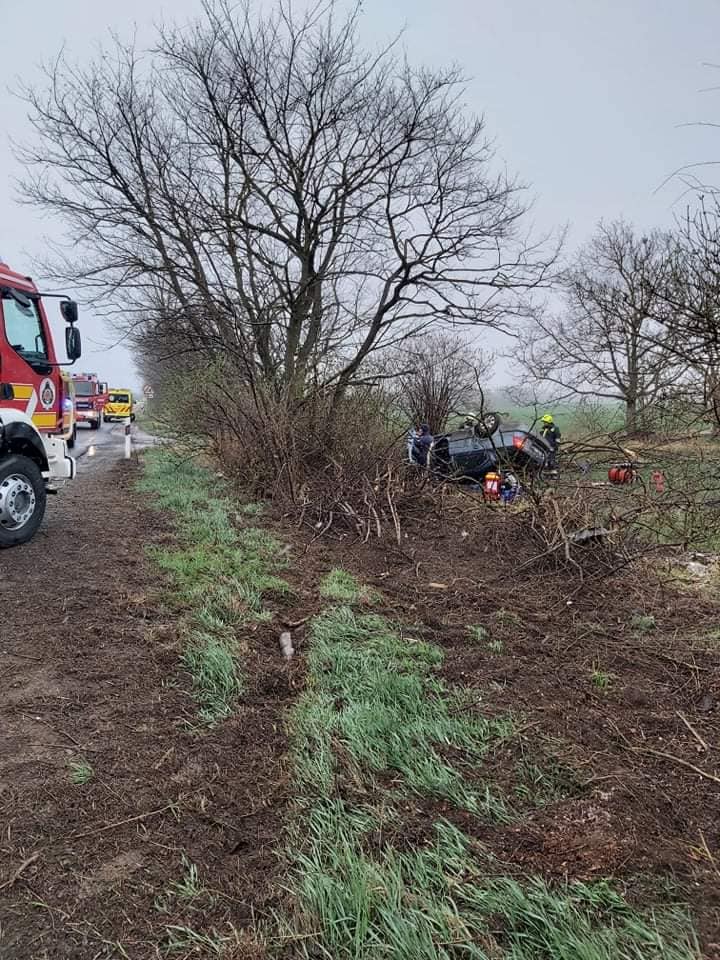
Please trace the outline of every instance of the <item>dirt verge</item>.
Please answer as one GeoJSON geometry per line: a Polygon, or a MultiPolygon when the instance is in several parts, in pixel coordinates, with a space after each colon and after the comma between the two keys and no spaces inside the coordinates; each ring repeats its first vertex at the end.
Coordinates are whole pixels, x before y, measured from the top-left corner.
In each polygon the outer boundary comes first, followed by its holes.
{"type": "Polygon", "coordinates": [[[494,760],[483,774],[514,793],[518,763],[550,782],[549,763],[572,775],[572,786],[554,797],[552,789],[535,804],[517,802],[520,814],[512,824],[491,827],[444,804],[420,799],[408,811],[404,831],[392,838],[396,847],[423,841],[434,820],[445,816],[475,838],[512,873],[549,878],[588,880],[611,877],[633,902],[644,905],[676,898],[689,902],[707,957],[720,959],[720,645],[717,640],[720,602],[676,589],[648,566],[639,565],[582,585],[561,571],[520,570],[533,550],[519,538],[509,514],[489,509],[479,519],[434,517],[407,527],[400,545],[385,541],[355,542],[351,535],[317,535],[303,529],[296,532],[295,551],[301,558],[306,614],[318,610],[317,582],[334,565],[351,571],[382,597],[376,608],[406,626],[408,636],[422,636],[445,649],[444,678],[475,689],[485,711],[499,714],[511,711],[523,720],[524,732],[520,744],[494,760]],[[483,626],[488,638],[480,643],[468,631],[471,626],[483,626]]]}
{"type": "Polygon", "coordinates": [[[272,908],[280,832],[288,797],[282,716],[292,691],[288,672],[258,634],[249,638],[248,686],[236,715],[201,736],[190,729],[196,711],[179,666],[175,617],[162,598],[166,585],[144,554],[144,546],[172,538],[167,521],[145,509],[134,487],[138,467],[122,463],[90,472],[59,497],[40,535],[29,545],[0,555],[0,598],[3,610],[0,691],[0,954],[6,960],[75,960],[122,956],[137,960],[160,955],[169,938],[190,936],[168,928],[213,931],[238,941],[227,957],[262,955],[245,933],[272,908]],[[197,884],[185,884],[191,864],[197,868],[197,884]],[[92,774],[84,785],[73,782],[89,766],[92,774]]]}

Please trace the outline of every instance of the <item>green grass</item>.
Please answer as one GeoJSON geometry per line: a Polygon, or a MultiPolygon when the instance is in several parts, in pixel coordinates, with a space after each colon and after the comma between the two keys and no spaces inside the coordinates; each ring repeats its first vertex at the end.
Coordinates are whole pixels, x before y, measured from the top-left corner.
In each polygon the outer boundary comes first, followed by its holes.
{"type": "Polygon", "coordinates": [[[94,769],[87,760],[81,758],[79,759],[68,761],[68,767],[70,779],[73,784],[80,786],[84,785],[91,781],[94,777],[94,769]]]}
{"type": "Polygon", "coordinates": [[[201,881],[197,866],[193,863],[183,854],[182,859],[183,874],[180,880],[171,882],[163,894],[157,897],[154,902],[154,908],[163,914],[172,914],[177,912],[178,908],[202,909],[214,903],[216,898],[209,894],[201,881]]]}
{"type": "Polygon", "coordinates": [[[177,608],[182,621],[183,647],[180,661],[189,672],[201,724],[211,725],[230,715],[243,690],[243,679],[239,664],[242,654],[242,630],[250,625],[272,619],[265,602],[269,595],[288,592],[288,584],[276,574],[281,565],[282,548],[278,541],[264,530],[253,527],[237,527],[230,518],[239,516],[232,502],[225,496],[221,478],[192,461],[180,460],[167,450],[149,452],[145,458],[145,474],[139,485],[159,507],[170,512],[176,519],[178,541],[176,545],[147,551],[158,566],[169,574],[173,586],[167,600],[177,608]]]}
{"type": "Polygon", "coordinates": [[[179,955],[183,957],[195,956],[210,957],[221,957],[231,943],[230,938],[213,931],[209,934],[203,933],[187,926],[174,925],[166,927],[167,935],[167,941],[163,949],[163,953],[168,956],[179,955]]]}
{"type": "Polygon", "coordinates": [[[481,644],[485,643],[490,639],[490,634],[487,628],[481,625],[471,625],[467,627],[467,632],[469,637],[474,643],[481,644]]]}
{"type": "MultiPolygon", "coordinates": [[[[698,960],[698,947],[685,911],[667,906],[654,914],[639,912],[605,882],[549,884],[540,879],[511,877],[471,838],[444,818],[423,819],[402,833],[413,795],[438,798],[483,820],[506,820],[512,813],[500,790],[482,780],[483,764],[495,747],[518,737],[515,725],[509,717],[486,719],[477,711],[476,695],[448,688],[437,675],[443,651],[427,642],[407,643],[399,630],[381,616],[361,616],[345,606],[325,611],[311,626],[307,687],[289,720],[298,799],[298,814],[287,854],[291,866],[287,884],[295,909],[281,924],[280,941],[291,942],[300,957],[333,960],[698,960]]],[[[571,773],[558,763],[524,757],[516,773],[525,790],[518,798],[536,805],[552,802],[574,786],[571,773]]]]}
{"type": "Polygon", "coordinates": [[[553,757],[540,754],[535,760],[528,756],[522,758],[516,765],[515,773],[518,782],[514,792],[519,800],[533,807],[540,807],[561,800],[571,794],[577,793],[579,785],[576,773],[566,764],[553,757]]]}
{"type": "Polygon", "coordinates": [[[242,692],[242,682],[232,648],[232,644],[212,635],[202,636],[194,635],[192,641],[187,644],[182,655],[182,661],[192,676],[194,694],[198,705],[201,722],[210,724],[229,715],[242,692]]]}
{"type": "Polygon", "coordinates": [[[591,682],[599,691],[606,691],[610,686],[612,678],[609,673],[600,669],[599,666],[595,665],[591,673],[591,682]]]}
{"type": "Polygon", "coordinates": [[[362,588],[355,578],[350,573],[338,568],[334,568],[322,580],[320,586],[320,594],[323,598],[342,603],[352,604],[358,602],[362,596],[362,588]]]}
{"type": "Polygon", "coordinates": [[[254,502],[251,502],[240,505],[238,509],[240,514],[249,517],[257,518],[263,514],[264,510],[264,506],[262,503],[254,502]]]}
{"type": "Polygon", "coordinates": [[[434,839],[425,847],[408,852],[388,848],[374,858],[363,850],[358,833],[359,824],[331,814],[311,824],[310,852],[301,861],[293,890],[305,909],[304,923],[300,928],[302,956],[344,960],[459,960],[466,957],[478,960],[672,960],[698,960],[697,946],[684,912],[672,909],[654,916],[637,913],[607,883],[568,883],[552,887],[538,878],[521,881],[497,874],[499,866],[477,854],[469,838],[445,821],[434,824],[434,839]],[[329,848],[321,839],[333,835],[336,844],[329,848]]]}
{"type": "Polygon", "coordinates": [[[373,775],[388,774],[399,777],[408,789],[450,800],[458,806],[492,819],[507,820],[511,816],[502,798],[485,785],[470,784],[443,756],[442,748],[449,746],[461,753],[468,768],[479,766],[491,747],[514,734],[514,722],[508,717],[485,720],[471,705],[469,695],[447,689],[435,674],[443,656],[439,648],[425,642],[407,643],[386,619],[374,615],[357,616],[348,606],[329,610],[314,621],[308,664],[311,678],[308,691],[299,703],[295,716],[299,778],[307,790],[315,783],[325,794],[332,789],[338,772],[330,745],[338,740],[353,769],[349,777],[374,785],[373,775]]]}

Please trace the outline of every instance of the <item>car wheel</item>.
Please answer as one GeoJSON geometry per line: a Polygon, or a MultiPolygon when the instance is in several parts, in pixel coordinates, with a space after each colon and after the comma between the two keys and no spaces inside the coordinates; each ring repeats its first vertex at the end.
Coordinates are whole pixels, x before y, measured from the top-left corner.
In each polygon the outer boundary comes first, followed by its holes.
{"type": "Polygon", "coordinates": [[[0,466],[0,548],[7,548],[25,543],[33,537],[41,523],[45,512],[47,493],[40,469],[34,461],[24,456],[14,455],[7,458],[0,466]]]}
{"type": "Polygon", "coordinates": [[[490,412],[482,415],[474,428],[475,432],[478,437],[487,438],[493,435],[500,428],[500,417],[498,413],[490,412]]]}

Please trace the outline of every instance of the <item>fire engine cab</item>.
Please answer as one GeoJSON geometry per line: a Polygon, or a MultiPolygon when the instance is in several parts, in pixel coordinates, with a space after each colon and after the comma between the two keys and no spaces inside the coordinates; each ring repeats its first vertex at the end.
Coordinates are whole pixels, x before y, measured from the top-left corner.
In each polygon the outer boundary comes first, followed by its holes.
{"type": "MultiPolygon", "coordinates": [[[[61,373],[43,301],[57,295],[40,294],[31,279],[11,270],[0,258],[0,548],[21,544],[31,539],[43,519],[48,493],[57,492],[57,483],[75,477],[75,460],[68,454],[65,440],[68,430],[67,404],[72,401],[68,378],[61,373]]],[[[66,324],[65,337],[68,362],[72,363],[82,355],[80,333],[77,327],[78,312],[77,303],[61,295],[59,309],[66,324]]]]}
{"type": "Polygon", "coordinates": [[[89,423],[91,429],[99,429],[101,425],[103,412],[108,396],[108,388],[107,383],[100,382],[96,373],[79,373],[72,376],[75,395],[75,407],[76,419],[78,423],[89,423]]]}

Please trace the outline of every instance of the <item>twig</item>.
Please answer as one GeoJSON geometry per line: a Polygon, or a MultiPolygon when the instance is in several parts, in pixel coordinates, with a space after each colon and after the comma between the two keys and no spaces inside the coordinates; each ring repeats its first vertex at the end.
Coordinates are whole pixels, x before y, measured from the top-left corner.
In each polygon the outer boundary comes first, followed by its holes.
{"type": "Polygon", "coordinates": [[[2,890],[13,886],[28,866],[35,862],[39,857],[40,853],[38,851],[21,863],[10,879],[1,884],[0,885],[0,890],[2,890]]]}
{"type": "Polygon", "coordinates": [[[647,754],[672,761],[689,769],[704,778],[720,785],[720,777],[713,774],[700,768],[686,760],[664,751],[660,751],[650,748],[635,747],[626,745],[625,749],[637,753],[647,754]]]}
{"type": "Polygon", "coordinates": [[[690,723],[681,711],[676,711],[677,715],[702,747],[706,751],[710,750],[707,744],[697,731],[690,723]]]}
{"type": "Polygon", "coordinates": [[[139,821],[161,814],[174,807],[178,806],[180,801],[172,801],[161,808],[122,820],[113,822],[93,830],[78,834],[71,835],[68,839],[75,840],[88,837],[120,826],[139,821]]]}
{"type": "Polygon", "coordinates": [[[21,715],[26,719],[35,722],[39,722],[46,726],[54,732],[64,736],[78,747],[78,749],[85,751],[98,752],[95,748],[88,748],[84,746],[70,734],[63,730],[53,727],[53,725],[39,717],[26,714],[21,715]]]}
{"type": "Polygon", "coordinates": [[[716,874],[720,877],[720,870],[718,867],[717,861],[709,849],[706,840],[702,831],[699,831],[701,841],[703,849],[708,858],[716,874]]]}
{"type": "Polygon", "coordinates": [[[283,619],[282,621],[283,625],[290,629],[294,629],[302,625],[307,622],[312,617],[311,613],[299,619],[292,621],[283,619]]]}

